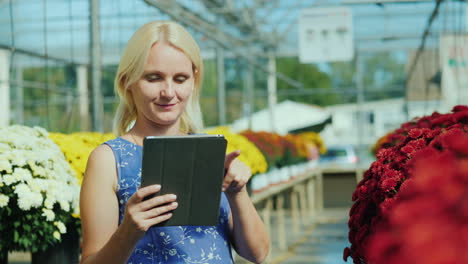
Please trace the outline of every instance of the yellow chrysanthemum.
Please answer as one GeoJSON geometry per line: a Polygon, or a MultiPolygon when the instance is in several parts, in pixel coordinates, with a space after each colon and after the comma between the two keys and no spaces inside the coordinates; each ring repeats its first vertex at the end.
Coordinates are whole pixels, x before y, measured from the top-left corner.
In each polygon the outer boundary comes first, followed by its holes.
{"type": "Polygon", "coordinates": [[[49,133],[49,137],[58,145],[64,154],[67,160],[75,171],[79,182],[81,186],[81,184],[86,167],[89,156],[93,149],[94,149],[101,144],[106,141],[114,138],[115,136],[111,133],[104,134],[96,132],[78,132],[70,134],[54,133],[49,133]]]}
{"type": "Polygon", "coordinates": [[[251,142],[245,137],[239,134],[232,133],[228,127],[219,127],[205,131],[205,132],[209,134],[221,134],[225,137],[228,142],[227,153],[234,151],[238,149],[242,152],[239,157],[240,160],[250,167],[253,175],[266,172],[268,168],[267,163],[265,158],[259,149],[251,142]]]}
{"type": "Polygon", "coordinates": [[[326,147],[322,139],[318,133],[312,132],[302,132],[304,133],[300,133],[299,136],[306,140],[306,141],[315,145],[319,150],[320,154],[322,154],[326,153],[326,147]]]}
{"type": "Polygon", "coordinates": [[[299,136],[294,134],[289,134],[285,136],[286,140],[287,140],[293,143],[297,152],[297,156],[303,158],[307,158],[309,153],[309,151],[306,144],[308,141],[302,137],[299,136]]]}

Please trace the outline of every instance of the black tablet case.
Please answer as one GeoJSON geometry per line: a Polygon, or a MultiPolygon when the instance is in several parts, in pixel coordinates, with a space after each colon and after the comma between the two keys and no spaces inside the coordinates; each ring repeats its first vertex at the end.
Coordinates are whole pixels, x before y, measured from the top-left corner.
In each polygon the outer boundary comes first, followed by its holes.
{"type": "Polygon", "coordinates": [[[202,226],[212,226],[217,225],[220,208],[221,191],[224,174],[224,165],[227,143],[223,135],[191,135],[187,136],[161,137],[146,137],[144,141],[143,153],[141,187],[159,183],[162,190],[155,195],[176,194],[178,205],[170,219],[155,226],[177,226],[181,225],[202,226]]]}

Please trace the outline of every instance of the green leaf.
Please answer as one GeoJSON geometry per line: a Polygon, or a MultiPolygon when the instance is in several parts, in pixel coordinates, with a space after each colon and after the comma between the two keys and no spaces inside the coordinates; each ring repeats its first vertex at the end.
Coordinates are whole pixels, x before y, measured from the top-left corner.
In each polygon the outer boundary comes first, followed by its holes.
{"type": "Polygon", "coordinates": [[[14,241],[18,241],[19,239],[19,234],[15,229],[14,234],[14,241]]]}

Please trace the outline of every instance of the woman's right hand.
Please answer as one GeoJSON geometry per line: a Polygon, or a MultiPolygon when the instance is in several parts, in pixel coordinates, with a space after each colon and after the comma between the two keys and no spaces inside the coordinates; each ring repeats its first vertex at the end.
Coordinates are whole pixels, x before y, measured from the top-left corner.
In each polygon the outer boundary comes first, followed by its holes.
{"type": "Polygon", "coordinates": [[[124,217],[122,224],[134,232],[138,237],[142,237],[149,228],[154,225],[170,219],[172,215],[171,211],[177,208],[176,195],[172,194],[168,194],[154,197],[146,200],[144,198],[160,191],[161,187],[160,185],[150,185],[140,189],[131,196],[127,202],[124,217]]]}

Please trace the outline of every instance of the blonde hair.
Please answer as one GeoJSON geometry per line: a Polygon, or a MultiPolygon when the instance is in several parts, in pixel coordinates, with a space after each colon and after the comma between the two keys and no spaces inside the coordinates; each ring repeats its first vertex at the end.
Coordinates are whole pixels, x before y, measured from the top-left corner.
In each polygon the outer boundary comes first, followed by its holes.
{"type": "Polygon", "coordinates": [[[144,25],[135,32],[129,41],[122,56],[117,72],[114,85],[114,89],[120,100],[114,120],[114,132],[116,136],[120,136],[126,133],[131,125],[137,118],[137,110],[131,93],[129,87],[137,82],[143,74],[145,65],[147,61],[151,48],[157,41],[162,40],[179,49],[187,55],[192,62],[195,81],[193,91],[189,99],[185,109],[181,116],[181,131],[188,133],[198,133],[203,127],[203,122],[199,103],[199,99],[203,75],[203,62],[200,54],[200,50],[197,44],[188,31],[178,24],[170,21],[154,21],[144,25]]]}

